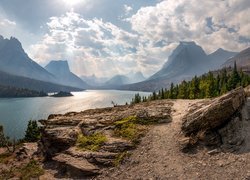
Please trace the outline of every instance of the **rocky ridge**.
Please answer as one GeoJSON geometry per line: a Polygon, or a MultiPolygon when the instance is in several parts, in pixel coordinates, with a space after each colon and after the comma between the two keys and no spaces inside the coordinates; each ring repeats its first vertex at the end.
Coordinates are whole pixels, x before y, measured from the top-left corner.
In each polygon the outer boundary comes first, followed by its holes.
{"type": "MultiPolygon", "coordinates": [[[[61,170],[60,174],[66,174],[72,177],[85,177],[100,174],[105,168],[115,166],[116,161],[120,161],[123,155],[128,154],[131,150],[135,148],[135,143],[128,139],[114,135],[115,127],[115,123],[120,121],[120,122],[129,117],[133,117],[147,121],[153,121],[159,123],[166,123],[171,121],[170,115],[172,103],[167,101],[157,101],[153,102],[128,106],[121,106],[110,108],[88,110],[78,113],[73,112],[62,115],[50,115],[47,120],[40,120],[44,127],[42,134],[42,139],[40,145],[41,153],[45,156],[47,160],[52,160],[61,170]],[[101,133],[108,139],[97,151],[83,150],[78,147],[76,143],[80,133],[86,136],[90,136],[97,133],[101,133]]],[[[140,134],[149,126],[140,126],[140,134]]]]}

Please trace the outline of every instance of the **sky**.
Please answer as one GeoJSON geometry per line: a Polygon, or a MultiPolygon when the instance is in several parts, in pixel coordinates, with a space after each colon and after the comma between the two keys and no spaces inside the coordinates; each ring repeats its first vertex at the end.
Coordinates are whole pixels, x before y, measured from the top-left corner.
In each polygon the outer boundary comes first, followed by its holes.
{"type": "Polygon", "coordinates": [[[198,45],[202,46],[208,54],[219,48],[234,51],[240,51],[250,46],[250,0],[244,0],[128,0],[0,0],[0,34],[7,38],[14,36],[20,40],[24,49],[33,60],[44,66],[51,60],[68,60],[71,70],[78,75],[84,75],[88,76],[94,74],[100,77],[109,77],[116,74],[125,74],[140,71],[148,77],[159,70],[166,61],[172,50],[177,46],[180,41],[195,41],[198,45]]]}

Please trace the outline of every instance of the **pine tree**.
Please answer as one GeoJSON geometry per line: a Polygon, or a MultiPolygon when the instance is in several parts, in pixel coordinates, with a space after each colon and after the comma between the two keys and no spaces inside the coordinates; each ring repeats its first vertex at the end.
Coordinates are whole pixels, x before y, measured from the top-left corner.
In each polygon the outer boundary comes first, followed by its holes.
{"type": "Polygon", "coordinates": [[[25,136],[25,141],[30,142],[37,142],[35,141],[39,140],[40,136],[40,129],[37,123],[37,121],[32,121],[31,119],[28,123],[28,124],[25,136]]]}

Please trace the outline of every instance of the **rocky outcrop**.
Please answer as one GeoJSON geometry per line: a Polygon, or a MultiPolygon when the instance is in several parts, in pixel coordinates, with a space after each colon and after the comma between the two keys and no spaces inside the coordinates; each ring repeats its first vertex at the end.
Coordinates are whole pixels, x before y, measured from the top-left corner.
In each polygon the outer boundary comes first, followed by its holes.
{"type": "Polygon", "coordinates": [[[243,88],[240,87],[220,97],[210,100],[209,100],[190,109],[188,113],[184,116],[182,126],[182,132],[186,137],[180,140],[181,147],[184,152],[188,152],[198,145],[204,145],[208,148],[212,149],[219,148],[220,150],[234,152],[241,152],[250,150],[249,145],[250,136],[248,132],[250,126],[249,115],[249,111],[250,101],[246,98],[246,94],[243,88]]]}
{"type": "MultiPolygon", "coordinates": [[[[116,128],[116,121],[126,122],[129,118],[134,119],[138,119],[147,125],[147,122],[162,123],[166,123],[171,121],[171,115],[170,117],[172,103],[168,101],[165,100],[161,101],[156,101],[127,106],[121,106],[110,108],[95,109],[83,111],[78,113],[72,112],[62,115],[57,114],[48,116],[48,120],[39,120],[43,126],[41,142],[39,144],[39,149],[40,151],[48,161],[54,161],[68,176],[75,175],[73,176],[83,177],[96,175],[102,172],[103,168],[114,166],[117,159],[121,157],[121,154],[134,149],[135,145],[131,139],[117,136],[114,132],[116,128]],[[99,146],[92,150],[79,148],[77,145],[79,135],[83,135],[87,137],[95,134],[101,134],[105,137],[105,141],[99,146]]],[[[142,130],[141,126],[145,126],[146,130],[146,125],[142,124],[138,125],[142,130]]],[[[133,135],[135,129],[132,129],[130,133],[133,135]]]]}
{"type": "Polygon", "coordinates": [[[193,113],[188,113],[183,119],[182,131],[187,135],[196,134],[200,131],[205,131],[209,129],[214,129],[226,123],[233,115],[237,110],[241,107],[245,100],[245,94],[243,88],[239,88],[237,89],[232,91],[220,97],[210,101],[207,105],[203,105],[203,107],[199,107],[192,112],[193,113]]]}

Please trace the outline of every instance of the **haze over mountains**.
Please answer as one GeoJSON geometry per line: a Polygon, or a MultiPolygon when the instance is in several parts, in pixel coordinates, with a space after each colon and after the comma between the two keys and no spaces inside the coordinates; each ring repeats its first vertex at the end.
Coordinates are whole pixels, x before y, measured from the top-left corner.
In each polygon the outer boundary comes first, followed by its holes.
{"type": "Polygon", "coordinates": [[[56,82],[55,77],[31,59],[28,56],[24,51],[21,44],[16,38],[12,37],[9,39],[4,39],[1,35],[0,38],[0,71],[2,71],[11,74],[26,77],[31,77],[34,79],[50,82],[56,82]]]}
{"type": "Polygon", "coordinates": [[[80,79],[78,76],[71,72],[67,61],[64,60],[52,61],[44,68],[32,60],[28,56],[24,51],[20,42],[15,38],[5,39],[0,35],[0,84],[3,85],[18,87],[47,92],[63,90],[71,91],[89,88],[96,89],[117,89],[143,91],[153,91],[168,87],[172,83],[178,83],[185,79],[188,80],[196,75],[200,75],[209,71],[219,69],[223,67],[233,66],[233,62],[237,62],[238,67],[244,67],[248,72],[250,68],[250,48],[246,49],[239,53],[227,51],[220,48],[214,52],[207,55],[200,45],[198,45],[194,42],[181,42],[172,53],[166,62],[160,70],[147,79],[144,76],[140,71],[121,75],[122,74],[114,75],[112,78],[91,76],[82,76],[80,79]]]}
{"type": "Polygon", "coordinates": [[[73,87],[83,88],[87,88],[88,86],[83,80],[76,75],[70,71],[69,66],[67,61],[63,60],[57,60],[59,61],[51,60],[49,64],[45,66],[45,69],[49,72],[55,76],[58,81],[59,84],[62,84],[67,85],[73,87]]]}
{"type": "Polygon", "coordinates": [[[9,39],[4,39],[1,35],[0,38],[0,84],[3,85],[16,87],[21,88],[25,88],[38,91],[50,92],[61,91],[78,91],[84,88],[85,83],[80,79],[78,80],[81,82],[81,86],[76,84],[74,80],[77,79],[67,68],[68,72],[65,71],[63,77],[57,74],[55,75],[49,72],[34,61],[30,59],[23,49],[21,44],[16,38],[12,37],[9,39]],[[72,83],[68,83],[68,78],[69,80],[71,76],[72,79],[69,81],[72,83]],[[62,77],[66,81],[61,81],[62,77]],[[66,77],[68,74],[69,78],[66,77]]]}
{"type": "Polygon", "coordinates": [[[211,70],[219,69],[226,60],[231,57],[237,54],[236,52],[232,52],[221,49],[216,50],[214,53],[207,55],[203,49],[198,45],[194,42],[181,42],[172,53],[169,57],[167,62],[163,66],[160,70],[147,79],[146,81],[120,87],[120,89],[133,90],[151,91],[158,90],[162,88],[167,88],[172,83],[178,83],[185,79],[186,80],[190,80],[193,76],[197,75],[197,76],[207,72],[211,70]]]}
{"type": "Polygon", "coordinates": [[[242,51],[235,56],[227,60],[222,66],[222,67],[226,67],[231,66],[231,68],[234,64],[235,61],[236,63],[238,68],[240,68],[244,71],[250,72],[250,47],[242,51]]]}

